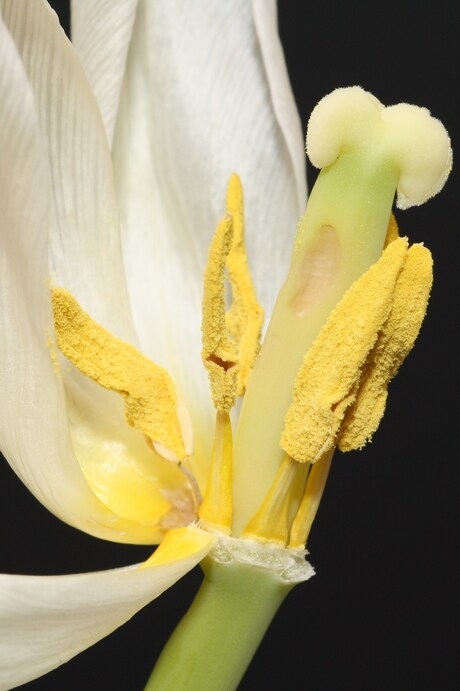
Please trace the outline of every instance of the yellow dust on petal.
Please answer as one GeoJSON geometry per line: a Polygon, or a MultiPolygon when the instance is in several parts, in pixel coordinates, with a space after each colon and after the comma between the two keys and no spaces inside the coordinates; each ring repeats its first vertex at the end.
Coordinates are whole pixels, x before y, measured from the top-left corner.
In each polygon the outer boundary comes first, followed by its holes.
{"type": "Polygon", "coordinates": [[[380,330],[387,319],[391,309],[394,287],[407,253],[407,239],[399,238],[387,247],[378,261],[350,287],[333,311],[306,356],[297,376],[292,403],[287,412],[280,445],[291,457],[300,462],[315,462],[334,445],[337,433],[348,406],[354,401],[363,368],[369,352],[373,348],[380,330]]]}
{"type": "Polygon", "coordinates": [[[237,389],[237,395],[243,395],[256,357],[260,348],[260,337],[264,314],[263,309],[257,299],[249,267],[245,243],[244,206],[242,185],[238,176],[234,173],[230,179],[227,192],[227,210],[233,221],[233,240],[226,264],[232,291],[232,304],[227,316],[227,327],[230,333],[238,344],[238,361],[239,365],[237,389]]]}
{"type": "Polygon", "coordinates": [[[174,385],[166,371],[154,364],[130,345],[116,338],[92,319],[81,307],[69,292],[60,288],[53,288],[52,293],[54,320],[58,346],[62,353],[84,374],[106,389],[120,393],[125,398],[125,415],[129,424],[144,433],[154,442],[169,450],[169,460],[182,460],[186,455],[177,411],[178,405],[174,385]]]}
{"type": "Polygon", "coordinates": [[[389,316],[380,333],[377,342],[369,355],[355,400],[347,411],[343,421],[338,439],[338,447],[343,451],[362,448],[376,430],[384,413],[387,396],[387,387],[413,346],[425,315],[432,283],[432,259],[430,251],[422,245],[418,244],[409,248],[405,263],[398,277],[393,296],[393,302],[389,316]]]}
{"type": "Polygon", "coordinates": [[[217,528],[229,535],[231,529],[233,504],[232,499],[232,428],[229,413],[217,411],[215,433],[211,463],[207,486],[198,514],[204,527],[217,528]]]}
{"type": "Polygon", "coordinates": [[[209,250],[208,261],[205,272],[202,323],[202,358],[209,375],[212,396],[214,405],[218,411],[227,412],[232,408],[237,391],[238,371],[238,353],[237,344],[233,338],[228,332],[226,325],[225,286],[225,271],[226,263],[231,247],[233,239],[233,222],[231,217],[227,216],[218,225],[209,250]]]}
{"type": "Polygon", "coordinates": [[[149,559],[142,564],[139,568],[147,568],[166,564],[189,557],[200,551],[210,549],[216,541],[216,537],[193,526],[183,528],[179,528],[168,531],[160,545],[149,559]]]}

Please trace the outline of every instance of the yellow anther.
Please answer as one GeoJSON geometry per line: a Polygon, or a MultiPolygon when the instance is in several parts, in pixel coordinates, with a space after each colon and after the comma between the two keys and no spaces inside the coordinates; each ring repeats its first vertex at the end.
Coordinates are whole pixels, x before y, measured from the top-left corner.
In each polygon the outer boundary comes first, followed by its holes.
{"type": "Polygon", "coordinates": [[[264,312],[257,301],[249,269],[244,240],[244,212],[242,187],[238,176],[234,174],[230,180],[227,193],[227,215],[218,226],[209,250],[208,261],[205,273],[202,323],[203,339],[202,357],[209,374],[213,401],[217,410],[222,412],[229,411],[233,405],[236,396],[244,393],[249,375],[259,348],[259,341],[264,312]],[[231,288],[231,304],[228,312],[226,308],[226,271],[231,288]]]}
{"type": "Polygon", "coordinates": [[[355,399],[362,372],[369,353],[374,346],[379,332],[388,318],[392,304],[394,287],[407,253],[407,239],[399,238],[390,244],[383,253],[379,261],[353,284],[333,311],[306,356],[297,376],[292,403],[287,412],[280,445],[292,457],[301,462],[314,462],[334,446],[345,412],[355,399]]]}
{"type": "Polygon", "coordinates": [[[237,391],[237,395],[242,396],[245,390],[247,382],[260,346],[260,336],[264,315],[263,309],[258,302],[251,276],[246,251],[244,233],[244,208],[243,191],[240,178],[234,173],[230,179],[227,192],[227,211],[232,216],[234,232],[232,247],[227,259],[227,268],[232,290],[232,304],[227,316],[227,327],[238,345],[238,359],[239,365],[237,391]]]}
{"type": "Polygon", "coordinates": [[[293,515],[299,506],[299,488],[302,493],[305,483],[306,475],[308,471],[308,465],[299,463],[286,455],[271,487],[260,508],[249,521],[242,534],[243,537],[255,538],[261,541],[277,542],[283,545],[288,544],[293,515]]]}
{"type": "Polygon", "coordinates": [[[81,307],[69,292],[60,288],[51,290],[57,343],[60,350],[82,373],[107,389],[121,394],[125,400],[125,415],[128,423],[151,439],[157,450],[162,449],[162,455],[170,460],[178,461],[183,459],[186,455],[178,412],[179,408],[174,385],[167,372],[150,361],[132,346],[116,338],[92,319],[81,307]]]}
{"type": "Polygon", "coordinates": [[[376,430],[384,413],[387,396],[387,386],[412,348],[419,331],[425,315],[432,283],[432,259],[429,250],[422,245],[418,244],[409,248],[405,263],[398,277],[393,296],[393,302],[389,316],[380,333],[364,369],[355,401],[347,411],[341,427],[338,443],[339,448],[344,451],[362,448],[376,430]]]}
{"type": "Polygon", "coordinates": [[[216,528],[230,535],[232,518],[232,431],[230,418],[228,412],[216,412],[216,426],[209,477],[206,491],[198,513],[204,528],[216,528]]]}
{"type": "Polygon", "coordinates": [[[230,251],[233,239],[233,222],[231,217],[227,216],[219,223],[210,247],[204,281],[203,313],[202,320],[202,358],[209,375],[212,397],[217,411],[228,412],[233,406],[237,390],[238,362],[238,351],[236,343],[228,331],[226,323],[225,292],[225,270],[227,258],[230,251]]]}

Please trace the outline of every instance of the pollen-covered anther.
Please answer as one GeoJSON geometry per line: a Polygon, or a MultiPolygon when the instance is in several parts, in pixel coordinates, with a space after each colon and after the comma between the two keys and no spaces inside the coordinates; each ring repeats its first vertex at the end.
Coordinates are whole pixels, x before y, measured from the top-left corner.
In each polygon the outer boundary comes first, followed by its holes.
{"type": "Polygon", "coordinates": [[[238,363],[238,352],[237,345],[229,333],[226,324],[225,289],[225,270],[227,258],[230,251],[233,239],[233,220],[231,216],[226,216],[218,225],[209,250],[207,267],[205,271],[202,324],[202,358],[209,375],[212,398],[217,411],[228,412],[233,406],[237,391],[238,363]]]}
{"type": "Polygon", "coordinates": [[[263,311],[257,301],[249,269],[244,240],[244,213],[242,188],[238,176],[232,175],[228,186],[227,197],[227,215],[218,225],[209,250],[204,282],[202,329],[202,358],[209,375],[213,402],[218,411],[227,412],[233,407],[236,396],[244,394],[249,375],[259,348],[259,342],[263,316],[263,311]],[[227,277],[231,288],[231,303],[229,309],[226,308],[226,281],[227,277]]]}
{"type": "Polygon", "coordinates": [[[345,451],[362,448],[376,430],[384,413],[387,397],[387,387],[413,346],[425,315],[432,283],[432,259],[430,251],[422,245],[416,244],[409,248],[405,263],[399,275],[395,286],[390,314],[379,334],[375,345],[369,355],[363,370],[355,400],[346,412],[337,441],[340,450],[345,451]]]}
{"type": "MultiPolygon", "coordinates": [[[[176,413],[179,424],[186,458],[192,456],[194,448],[193,441],[193,427],[190,414],[187,408],[181,399],[177,398],[176,413]]],[[[158,454],[167,460],[174,461],[182,460],[177,458],[171,450],[167,448],[160,442],[152,440],[151,439],[153,447],[158,454]]]]}
{"type": "Polygon", "coordinates": [[[251,275],[246,251],[243,190],[239,176],[234,173],[230,179],[227,191],[227,211],[233,219],[233,241],[226,263],[232,294],[232,303],[226,317],[227,328],[234,339],[238,344],[238,351],[239,367],[237,381],[237,396],[244,394],[249,376],[260,348],[260,338],[264,315],[264,311],[257,299],[251,275]]]}
{"type": "Polygon", "coordinates": [[[186,422],[187,416],[177,398],[174,385],[167,372],[137,351],[134,347],[118,339],[92,319],[69,292],[61,288],[53,288],[52,293],[52,302],[57,343],[61,353],[85,375],[103,387],[122,395],[125,402],[125,416],[129,425],[144,433],[165,459],[178,462],[185,458],[191,445],[191,432],[186,422]],[[182,435],[182,430],[186,431],[186,445],[182,435]]]}
{"type": "Polygon", "coordinates": [[[373,95],[358,86],[337,89],[322,99],[313,110],[308,127],[306,143],[307,153],[313,165],[322,168],[333,163],[343,151],[358,148],[371,158],[376,157],[390,161],[397,172],[397,205],[402,209],[423,203],[442,189],[452,167],[452,151],[449,137],[442,123],[431,116],[427,109],[404,103],[385,108],[373,95]]]}
{"type": "Polygon", "coordinates": [[[347,409],[355,400],[364,366],[382,328],[389,316],[392,305],[394,288],[407,254],[407,239],[399,238],[389,245],[378,262],[353,284],[333,311],[306,356],[297,376],[292,403],[287,412],[280,445],[292,458],[302,462],[315,462],[335,445],[340,426],[347,409]]]}

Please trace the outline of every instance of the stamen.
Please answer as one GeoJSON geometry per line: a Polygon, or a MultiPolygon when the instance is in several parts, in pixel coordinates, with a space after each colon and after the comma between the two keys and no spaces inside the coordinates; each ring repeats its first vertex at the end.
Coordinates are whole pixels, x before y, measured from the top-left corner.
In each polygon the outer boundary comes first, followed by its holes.
{"type": "Polygon", "coordinates": [[[262,541],[277,542],[284,545],[288,544],[292,517],[293,504],[299,484],[303,487],[308,469],[307,465],[298,463],[286,455],[282,464],[268,493],[259,510],[252,517],[242,533],[242,537],[255,538],[262,541]]]}
{"type": "Polygon", "coordinates": [[[205,274],[202,323],[203,339],[202,358],[209,375],[213,400],[216,409],[223,412],[231,409],[234,404],[235,397],[244,394],[248,378],[258,352],[260,335],[263,318],[263,311],[257,301],[248,263],[244,239],[244,214],[243,195],[241,183],[237,175],[233,174],[228,185],[227,196],[227,206],[228,216],[219,224],[210,247],[205,274]],[[226,312],[225,297],[225,274],[227,270],[232,296],[230,309],[226,312]]]}
{"type": "Polygon", "coordinates": [[[216,424],[210,471],[206,491],[198,513],[204,527],[215,527],[229,535],[231,531],[232,515],[232,431],[230,418],[228,412],[217,411],[216,416],[216,424]]]}
{"type": "Polygon", "coordinates": [[[379,332],[388,317],[391,308],[394,287],[407,253],[407,240],[400,238],[389,245],[378,262],[371,267],[346,293],[333,312],[305,357],[304,362],[298,373],[292,402],[285,417],[285,424],[281,439],[281,446],[290,456],[301,462],[315,462],[333,446],[342,420],[349,405],[354,401],[362,370],[368,355],[375,343],[379,332]]]}
{"type": "Polygon", "coordinates": [[[428,249],[419,244],[409,248],[404,265],[396,282],[390,314],[379,335],[376,343],[368,358],[354,402],[347,411],[342,424],[338,441],[339,448],[344,451],[362,448],[376,430],[384,413],[387,396],[387,387],[412,348],[418,334],[425,315],[432,283],[432,258],[428,249]]]}
{"type": "Polygon", "coordinates": [[[178,400],[176,396],[174,385],[167,372],[149,360],[130,345],[116,338],[91,318],[81,307],[69,292],[60,288],[54,288],[52,292],[53,313],[58,346],[62,353],[84,374],[104,388],[121,394],[125,400],[125,416],[129,425],[143,432],[155,445],[158,450],[163,448],[163,455],[167,460],[178,461],[183,459],[186,454],[178,412],[178,400]]]}
{"type": "Polygon", "coordinates": [[[296,548],[305,548],[313,522],[316,516],[326,483],[328,477],[333,454],[333,450],[329,450],[317,463],[311,465],[303,497],[298,511],[292,525],[290,534],[289,547],[296,548]]]}
{"type": "Polygon", "coordinates": [[[237,390],[238,365],[234,365],[238,359],[237,344],[228,332],[226,325],[225,292],[225,271],[226,261],[230,251],[233,239],[233,222],[231,217],[227,216],[218,226],[210,246],[204,281],[203,311],[202,320],[202,356],[203,362],[208,371],[213,401],[217,411],[228,412],[233,406],[237,390]]]}
{"type": "Polygon", "coordinates": [[[246,252],[244,232],[244,214],[243,191],[240,178],[234,173],[230,179],[227,192],[227,211],[232,216],[234,232],[232,246],[228,256],[226,264],[232,291],[232,303],[227,316],[227,327],[238,346],[238,357],[239,367],[237,385],[237,396],[243,395],[260,346],[260,336],[264,315],[263,309],[258,302],[251,276],[246,252]]]}
{"type": "MultiPolygon", "coordinates": [[[[188,457],[192,456],[194,450],[193,443],[194,439],[193,434],[193,426],[189,411],[181,399],[178,398],[176,412],[180,428],[185,451],[185,456],[188,457]]],[[[173,461],[178,460],[173,455],[170,450],[160,443],[161,442],[152,441],[152,445],[156,452],[165,459],[173,461]]]]}

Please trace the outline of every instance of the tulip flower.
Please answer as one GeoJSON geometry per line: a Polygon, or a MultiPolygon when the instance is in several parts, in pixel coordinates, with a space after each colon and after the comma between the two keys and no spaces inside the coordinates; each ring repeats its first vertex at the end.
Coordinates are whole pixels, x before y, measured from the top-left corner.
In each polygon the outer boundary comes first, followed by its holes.
{"type": "Polygon", "coordinates": [[[372,437],[384,412],[388,384],[413,345],[425,313],[431,282],[431,257],[427,249],[399,237],[390,213],[395,191],[400,208],[422,203],[442,188],[452,163],[446,130],[426,110],[402,104],[388,108],[358,87],[337,90],[318,104],[309,123],[306,152],[321,171],[294,240],[292,231],[304,206],[303,144],[276,32],[274,5],[241,0],[239,11],[218,4],[186,5],[174,2],[74,3],[74,51],[44,0],[17,3],[0,0],[0,128],[2,199],[1,379],[7,405],[0,426],[0,442],[6,458],[29,489],[55,516],[94,536],[120,542],[160,545],[145,563],[113,571],[52,577],[2,575],[0,581],[1,688],[9,688],[44,674],[111,632],[201,561],[206,576],[195,601],[167,645],[149,682],[149,689],[235,688],[279,605],[293,586],[314,574],[305,558],[307,538],[323,491],[334,449],[359,449],[372,437]],[[270,325],[262,339],[263,310],[270,325]],[[289,231],[295,244],[290,263],[289,231]]]}

